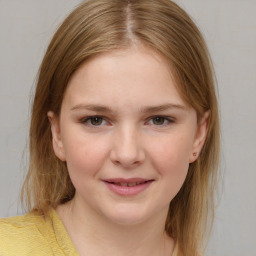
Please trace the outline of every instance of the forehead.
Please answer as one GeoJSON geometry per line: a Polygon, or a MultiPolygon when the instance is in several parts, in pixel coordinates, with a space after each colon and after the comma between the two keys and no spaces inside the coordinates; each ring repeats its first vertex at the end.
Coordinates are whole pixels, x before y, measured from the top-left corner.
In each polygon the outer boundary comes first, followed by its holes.
{"type": "Polygon", "coordinates": [[[64,100],[68,100],[70,104],[79,101],[92,101],[92,100],[104,102],[108,104],[123,103],[145,103],[154,100],[156,104],[166,101],[174,101],[173,104],[184,104],[177,90],[177,86],[170,66],[164,57],[149,48],[134,46],[132,47],[113,51],[96,56],[82,64],[78,70],[74,73],[69,82],[64,100]]]}

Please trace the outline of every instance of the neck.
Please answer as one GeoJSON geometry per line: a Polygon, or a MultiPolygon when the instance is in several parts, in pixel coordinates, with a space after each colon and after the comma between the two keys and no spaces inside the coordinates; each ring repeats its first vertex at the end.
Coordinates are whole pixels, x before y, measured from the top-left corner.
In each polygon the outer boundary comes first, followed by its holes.
{"type": "Polygon", "coordinates": [[[111,222],[103,218],[97,213],[86,207],[76,204],[75,199],[64,205],[61,205],[56,209],[65,226],[75,247],[81,256],[86,255],[96,256],[103,255],[114,255],[133,256],[142,256],[146,255],[157,256],[170,256],[172,253],[174,245],[173,239],[166,235],[164,229],[167,212],[155,218],[145,222],[131,225],[124,225],[111,222]]]}

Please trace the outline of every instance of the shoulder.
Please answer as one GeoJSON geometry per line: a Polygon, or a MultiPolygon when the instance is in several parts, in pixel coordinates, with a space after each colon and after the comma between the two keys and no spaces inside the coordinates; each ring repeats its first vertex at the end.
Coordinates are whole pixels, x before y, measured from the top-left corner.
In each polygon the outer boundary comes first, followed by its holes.
{"type": "MultiPolygon", "coordinates": [[[[5,218],[1,218],[0,221],[0,225],[1,227],[12,228],[22,228],[35,225],[43,221],[43,217],[42,216],[38,216],[32,213],[28,213],[28,214],[22,216],[18,216],[5,218]]],[[[1,228],[0,232],[3,231],[1,228]]]]}
{"type": "Polygon", "coordinates": [[[37,216],[31,213],[22,216],[12,217],[8,218],[0,219],[0,255],[53,255],[47,239],[47,233],[49,233],[49,230],[46,219],[41,216],[37,216]]]}
{"type": "Polygon", "coordinates": [[[23,216],[20,216],[5,218],[0,219],[0,237],[7,236],[13,236],[13,235],[17,236],[17,234],[29,235],[31,238],[31,234],[37,233],[39,229],[43,228],[46,222],[44,218],[42,216],[38,216],[34,214],[30,213],[23,216]]]}

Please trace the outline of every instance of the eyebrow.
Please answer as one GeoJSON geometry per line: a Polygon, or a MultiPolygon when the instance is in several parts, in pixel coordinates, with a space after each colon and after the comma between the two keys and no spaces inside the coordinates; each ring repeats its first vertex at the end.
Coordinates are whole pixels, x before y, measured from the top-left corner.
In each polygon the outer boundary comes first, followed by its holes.
{"type": "Polygon", "coordinates": [[[98,112],[113,112],[109,107],[101,105],[87,104],[79,104],[71,108],[72,112],[74,110],[82,110],[84,109],[93,111],[98,112]]]}
{"type": "MultiPolygon", "coordinates": [[[[161,104],[163,105],[153,106],[147,106],[140,109],[140,112],[145,114],[149,113],[162,111],[174,109],[182,110],[186,110],[186,108],[184,105],[178,104],[161,104]]],[[[83,110],[83,109],[97,112],[108,113],[113,113],[114,111],[110,108],[106,106],[102,105],[86,104],[79,104],[71,108],[71,111],[78,110],[83,110]]]]}
{"type": "Polygon", "coordinates": [[[162,111],[174,109],[183,110],[187,109],[186,108],[184,105],[178,104],[162,104],[164,105],[154,106],[143,107],[141,110],[142,113],[148,113],[162,111]]]}

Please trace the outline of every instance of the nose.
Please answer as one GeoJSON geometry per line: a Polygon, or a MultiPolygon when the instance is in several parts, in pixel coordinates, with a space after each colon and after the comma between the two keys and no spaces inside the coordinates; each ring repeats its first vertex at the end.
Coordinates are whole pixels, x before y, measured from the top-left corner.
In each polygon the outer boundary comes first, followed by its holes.
{"type": "Polygon", "coordinates": [[[135,129],[137,128],[133,127],[126,126],[121,128],[116,131],[113,141],[113,145],[111,150],[110,157],[111,161],[116,165],[118,165],[126,169],[128,169],[133,168],[142,164],[145,160],[145,151],[142,144],[140,133],[135,129]]]}

